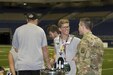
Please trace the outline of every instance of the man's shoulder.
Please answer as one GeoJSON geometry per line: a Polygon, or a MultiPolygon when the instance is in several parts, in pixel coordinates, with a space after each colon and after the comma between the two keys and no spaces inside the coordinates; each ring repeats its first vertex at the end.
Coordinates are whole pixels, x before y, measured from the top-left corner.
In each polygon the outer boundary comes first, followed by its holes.
{"type": "Polygon", "coordinates": [[[43,31],[44,31],[43,28],[42,28],[38,26],[37,27],[37,28],[43,31]]]}
{"type": "Polygon", "coordinates": [[[80,41],[81,39],[77,37],[76,36],[71,34],[70,36],[74,39],[80,41]]]}
{"type": "Polygon", "coordinates": [[[90,35],[88,37],[83,37],[82,42],[87,43],[87,44],[95,43],[95,44],[99,45],[99,44],[103,44],[102,40],[99,37],[92,34],[92,35],[90,35]],[[98,43],[98,44],[97,43],[98,43]]]}
{"type": "Polygon", "coordinates": [[[77,40],[80,41],[81,39],[77,37],[73,37],[77,40]]]}
{"type": "Polygon", "coordinates": [[[22,25],[15,29],[18,30],[26,26],[26,24],[24,24],[22,25]]]}
{"type": "MultiPolygon", "coordinates": [[[[93,39],[97,41],[98,43],[98,41],[102,41],[98,36],[94,35],[90,36],[91,39],[90,40],[93,39]]],[[[93,41],[94,40],[92,40],[92,41],[93,41]]]]}

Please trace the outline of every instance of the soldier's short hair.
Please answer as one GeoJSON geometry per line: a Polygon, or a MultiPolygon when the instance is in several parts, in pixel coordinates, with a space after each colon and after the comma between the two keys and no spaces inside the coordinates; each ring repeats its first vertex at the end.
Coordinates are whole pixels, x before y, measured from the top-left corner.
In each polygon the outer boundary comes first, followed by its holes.
{"type": "Polygon", "coordinates": [[[69,23],[69,20],[67,19],[60,19],[58,22],[58,26],[59,28],[63,25],[61,24],[69,23]]]}
{"type": "Polygon", "coordinates": [[[52,32],[57,32],[59,34],[60,33],[58,28],[57,25],[50,25],[47,27],[47,31],[49,34],[50,30],[52,32]]]}
{"type": "Polygon", "coordinates": [[[91,30],[93,27],[93,23],[91,19],[92,18],[80,18],[80,21],[83,22],[86,28],[91,30]]]}

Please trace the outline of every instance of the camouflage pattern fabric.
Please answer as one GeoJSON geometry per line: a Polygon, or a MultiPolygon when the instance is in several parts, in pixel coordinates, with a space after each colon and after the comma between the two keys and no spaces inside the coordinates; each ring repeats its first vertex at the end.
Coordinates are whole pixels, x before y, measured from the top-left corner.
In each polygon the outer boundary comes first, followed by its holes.
{"type": "Polygon", "coordinates": [[[103,54],[104,50],[103,46],[103,42],[100,40],[102,39],[100,39],[94,35],[90,32],[89,32],[85,34],[84,34],[82,39],[81,40],[81,41],[78,46],[78,51],[76,56],[77,58],[77,63],[76,61],[77,65],[77,75],[101,75],[102,69],[103,54]]]}

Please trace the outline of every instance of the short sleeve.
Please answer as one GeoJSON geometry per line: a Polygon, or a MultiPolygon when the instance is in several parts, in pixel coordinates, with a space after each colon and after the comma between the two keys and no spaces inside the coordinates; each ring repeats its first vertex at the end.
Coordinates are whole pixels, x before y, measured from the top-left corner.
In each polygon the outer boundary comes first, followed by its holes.
{"type": "Polygon", "coordinates": [[[16,30],[13,36],[12,45],[14,48],[18,49],[19,45],[18,39],[17,30],[16,30]]]}

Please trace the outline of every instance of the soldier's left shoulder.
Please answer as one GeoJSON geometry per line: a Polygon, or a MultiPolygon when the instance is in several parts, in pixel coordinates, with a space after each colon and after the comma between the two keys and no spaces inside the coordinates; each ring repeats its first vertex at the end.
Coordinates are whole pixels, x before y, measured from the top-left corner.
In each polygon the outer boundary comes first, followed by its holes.
{"type": "Polygon", "coordinates": [[[72,37],[72,41],[78,43],[81,41],[80,38],[79,38],[74,35],[69,35],[72,37]]]}

